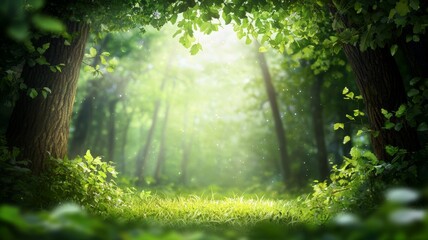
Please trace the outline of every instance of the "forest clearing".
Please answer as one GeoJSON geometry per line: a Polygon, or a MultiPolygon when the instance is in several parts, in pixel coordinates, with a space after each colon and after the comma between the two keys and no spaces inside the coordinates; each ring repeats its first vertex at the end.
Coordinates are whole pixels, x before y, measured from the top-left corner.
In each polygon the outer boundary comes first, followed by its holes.
{"type": "Polygon", "coordinates": [[[350,1],[226,0],[151,1],[147,0],[112,1],[5,0],[0,3],[0,16],[2,33],[0,71],[0,239],[425,239],[428,234],[427,202],[428,198],[428,123],[428,2],[419,0],[350,1]]]}

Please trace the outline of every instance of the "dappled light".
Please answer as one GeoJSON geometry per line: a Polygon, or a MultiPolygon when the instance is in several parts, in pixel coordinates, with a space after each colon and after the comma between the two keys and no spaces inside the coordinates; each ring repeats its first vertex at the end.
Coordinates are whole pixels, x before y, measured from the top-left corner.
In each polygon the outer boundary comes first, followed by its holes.
{"type": "Polygon", "coordinates": [[[427,3],[419,0],[326,2],[254,1],[78,1],[64,2],[51,0],[7,1],[0,3],[1,32],[2,36],[0,70],[0,239],[359,239],[423,239],[428,229],[427,203],[428,193],[427,163],[428,65],[427,3]]]}

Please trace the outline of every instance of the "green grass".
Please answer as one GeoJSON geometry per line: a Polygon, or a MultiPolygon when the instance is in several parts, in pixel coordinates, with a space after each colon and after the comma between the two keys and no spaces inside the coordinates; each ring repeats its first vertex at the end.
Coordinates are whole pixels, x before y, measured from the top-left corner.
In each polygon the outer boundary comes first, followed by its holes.
{"type": "Polygon", "coordinates": [[[205,228],[230,227],[236,229],[247,229],[252,227],[261,222],[267,222],[277,224],[287,224],[291,225],[308,221],[308,217],[298,200],[289,200],[271,199],[256,195],[246,194],[237,194],[227,195],[211,193],[207,195],[203,193],[198,195],[192,194],[182,194],[178,193],[174,196],[171,192],[167,194],[160,192],[153,193],[143,190],[140,194],[128,195],[124,202],[109,209],[107,217],[132,222],[139,221],[171,228],[205,228]]]}

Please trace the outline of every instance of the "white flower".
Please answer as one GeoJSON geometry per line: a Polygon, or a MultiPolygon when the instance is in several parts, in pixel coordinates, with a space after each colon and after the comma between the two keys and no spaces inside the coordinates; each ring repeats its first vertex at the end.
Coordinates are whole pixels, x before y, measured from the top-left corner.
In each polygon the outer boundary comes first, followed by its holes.
{"type": "Polygon", "coordinates": [[[418,221],[422,221],[425,217],[425,211],[423,210],[409,209],[402,209],[394,211],[390,215],[390,220],[394,223],[402,225],[410,224],[418,221]]]}
{"type": "Polygon", "coordinates": [[[161,13],[160,12],[156,10],[152,15],[153,18],[157,20],[158,19],[160,19],[161,15],[161,13]]]}
{"type": "Polygon", "coordinates": [[[391,189],[387,191],[386,196],[386,200],[391,202],[405,204],[410,203],[416,201],[419,197],[419,193],[412,189],[408,188],[394,188],[396,189],[391,189]]]}

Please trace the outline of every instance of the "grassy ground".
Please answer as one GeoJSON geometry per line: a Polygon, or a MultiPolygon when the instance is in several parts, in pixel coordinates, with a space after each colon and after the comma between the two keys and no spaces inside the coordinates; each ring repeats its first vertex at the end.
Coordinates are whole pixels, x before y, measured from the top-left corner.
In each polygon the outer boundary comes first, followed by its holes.
{"type": "Polygon", "coordinates": [[[128,197],[124,204],[119,204],[114,208],[109,209],[109,217],[133,222],[138,221],[143,221],[151,224],[174,228],[180,228],[197,227],[206,228],[229,227],[236,229],[245,229],[250,228],[260,222],[266,222],[278,224],[294,224],[306,221],[306,217],[302,207],[298,207],[298,200],[288,200],[274,199],[264,196],[248,194],[220,194],[216,193],[186,194],[181,193],[171,194],[166,194],[162,192],[141,191],[140,193],[128,197]]]}

